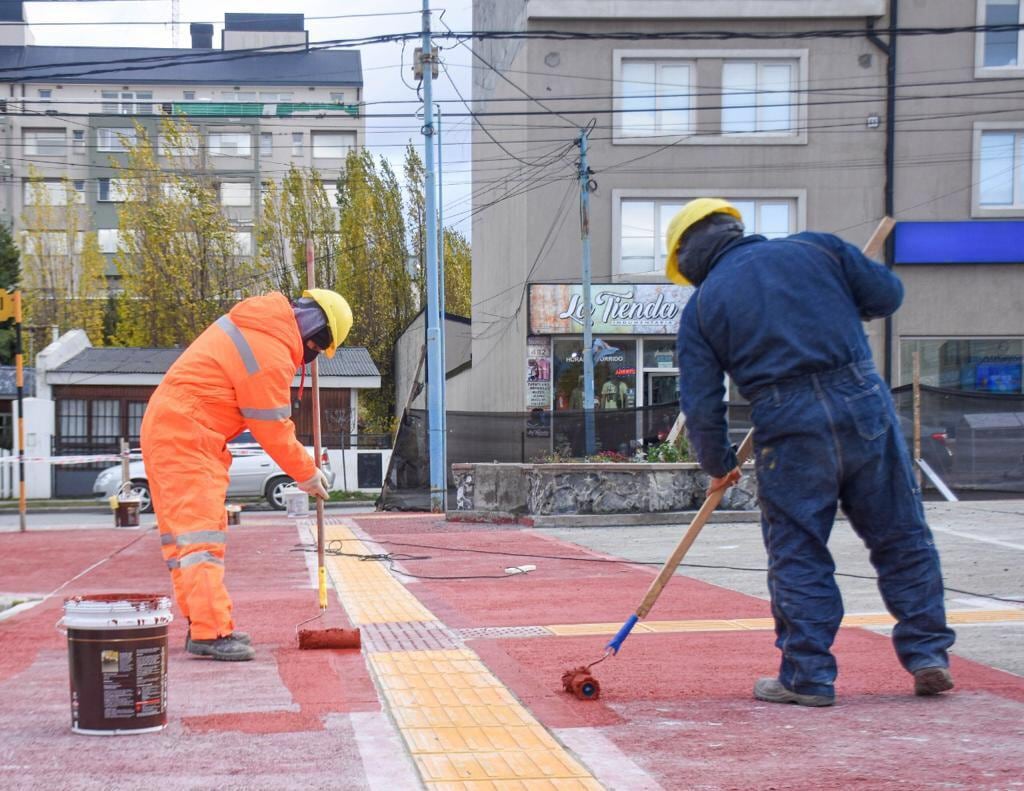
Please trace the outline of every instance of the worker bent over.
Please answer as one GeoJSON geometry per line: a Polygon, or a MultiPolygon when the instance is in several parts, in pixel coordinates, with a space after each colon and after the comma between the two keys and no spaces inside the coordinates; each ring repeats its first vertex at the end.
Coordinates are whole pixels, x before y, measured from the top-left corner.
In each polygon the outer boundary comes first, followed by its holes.
{"type": "Polygon", "coordinates": [[[230,661],[251,660],[255,654],[247,634],[235,630],[231,600],[224,585],[226,534],[225,502],[231,458],[225,443],[247,428],[278,465],[308,494],[327,499],[327,480],[297,438],[291,416],[290,386],[298,367],[312,361],[321,350],[331,357],[352,326],[351,308],[341,296],[329,290],[312,289],[293,304],[283,294],[273,293],[244,300],[204,331],[173,364],[148,403],[141,429],[142,452],[161,537],[162,551],[171,574],[176,601],[190,625],[186,646],[189,653],[230,661]]]}
{"type": "Polygon", "coordinates": [[[833,703],[836,662],[830,651],[844,612],[827,544],[838,506],[869,549],[884,603],[897,621],[891,637],[901,664],[914,676],[917,695],[932,695],[952,688],[947,652],[955,637],[946,624],[940,565],[889,390],[875,369],[861,322],[891,315],[903,301],[902,283],[889,271],[834,235],[806,232],[773,241],[757,235],[744,237],[741,213],[724,201],[700,198],[685,205],[668,226],[666,274],[674,282],[698,287],[683,309],[677,342],[681,406],[691,444],[703,469],[714,478],[711,488],[729,486],[739,478],[736,455],[728,439],[724,385],[725,373],[750,402],[762,530],[769,561],[768,583],[781,663],[777,678],[763,678],[754,685],[756,699],[822,707],[833,703]]]}

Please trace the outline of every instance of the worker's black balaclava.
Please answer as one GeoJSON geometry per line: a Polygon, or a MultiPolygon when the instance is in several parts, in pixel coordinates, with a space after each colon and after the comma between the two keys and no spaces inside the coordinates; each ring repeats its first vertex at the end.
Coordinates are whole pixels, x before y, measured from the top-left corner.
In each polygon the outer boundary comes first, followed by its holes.
{"type": "Polygon", "coordinates": [[[685,233],[677,251],[677,265],[680,273],[695,286],[699,286],[707,277],[716,262],[717,256],[729,243],[743,235],[744,227],[741,221],[730,215],[722,213],[713,213],[697,223],[685,233]]]}
{"type": "Polygon", "coordinates": [[[321,349],[326,348],[331,344],[330,331],[326,315],[314,299],[303,297],[293,302],[293,310],[303,345],[303,364],[309,364],[317,356],[318,351],[309,348],[306,344],[307,340],[312,340],[321,349]]]}

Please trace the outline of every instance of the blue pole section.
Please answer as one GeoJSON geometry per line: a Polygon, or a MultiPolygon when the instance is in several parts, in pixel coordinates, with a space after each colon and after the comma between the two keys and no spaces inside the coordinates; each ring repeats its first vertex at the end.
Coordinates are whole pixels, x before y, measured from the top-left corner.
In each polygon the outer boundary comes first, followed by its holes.
{"type": "Polygon", "coordinates": [[[423,129],[424,141],[427,283],[427,360],[430,479],[430,506],[433,513],[444,513],[447,490],[447,479],[444,454],[445,418],[443,405],[444,374],[441,350],[443,346],[443,328],[439,322],[439,283],[437,217],[434,161],[432,80],[433,56],[431,40],[429,0],[422,0],[422,49],[424,120],[423,129]]]}
{"type": "Polygon", "coordinates": [[[581,194],[582,277],[583,317],[583,352],[584,386],[583,390],[585,431],[585,451],[588,456],[596,452],[594,413],[594,380],[592,327],[593,321],[591,287],[591,254],[589,232],[589,207],[590,173],[587,161],[587,131],[581,131],[578,140],[580,151],[579,175],[581,194]]]}
{"type": "MultiPolygon", "coordinates": [[[[441,369],[446,378],[447,369],[445,336],[446,332],[446,300],[444,242],[443,201],[442,128],[442,114],[440,104],[435,109],[437,114],[436,127],[437,161],[437,204],[439,239],[438,249],[439,291],[439,316],[441,369]]],[[[443,451],[442,455],[447,469],[448,460],[447,453],[447,443],[446,420],[447,411],[446,396],[446,384],[441,390],[441,413],[444,418],[444,430],[441,436],[443,451]]],[[[447,504],[447,498],[444,499],[445,511],[447,504]]]]}

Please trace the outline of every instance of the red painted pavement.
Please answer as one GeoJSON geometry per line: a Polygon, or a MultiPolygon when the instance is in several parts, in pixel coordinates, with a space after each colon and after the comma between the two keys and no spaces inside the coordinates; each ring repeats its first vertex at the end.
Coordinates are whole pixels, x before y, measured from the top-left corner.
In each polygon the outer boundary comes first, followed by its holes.
{"type": "MultiPolygon", "coordinates": [[[[169,627],[168,728],[160,733],[101,738],[72,734],[70,728],[66,639],[54,629],[65,595],[113,592],[171,592],[156,530],[82,530],[0,535],[0,589],[47,593],[99,561],[104,561],[46,602],[0,623],[0,787],[5,789],[70,788],[292,788],[365,788],[367,782],[348,715],[354,712],[379,712],[380,705],[360,652],[298,651],[294,624],[319,612],[303,554],[291,551],[299,539],[293,522],[281,518],[273,522],[258,520],[230,529],[227,556],[227,579],[239,628],[250,632],[258,653],[254,662],[229,664],[189,657],[183,650],[185,623],[179,618],[169,627]]],[[[337,603],[323,620],[309,624],[350,626],[337,603]]]]}

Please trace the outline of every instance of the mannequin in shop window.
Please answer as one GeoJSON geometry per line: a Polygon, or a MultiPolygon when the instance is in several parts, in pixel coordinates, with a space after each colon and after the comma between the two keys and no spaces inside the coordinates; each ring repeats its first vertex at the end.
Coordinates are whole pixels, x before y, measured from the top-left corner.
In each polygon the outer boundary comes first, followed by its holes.
{"type": "Polygon", "coordinates": [[[621,409],[626,407],[629,389],[626,383],[616,378],[612,378],[605,381],[601,388],[600,399],[600,405],[602,409],[621,409]]]}

